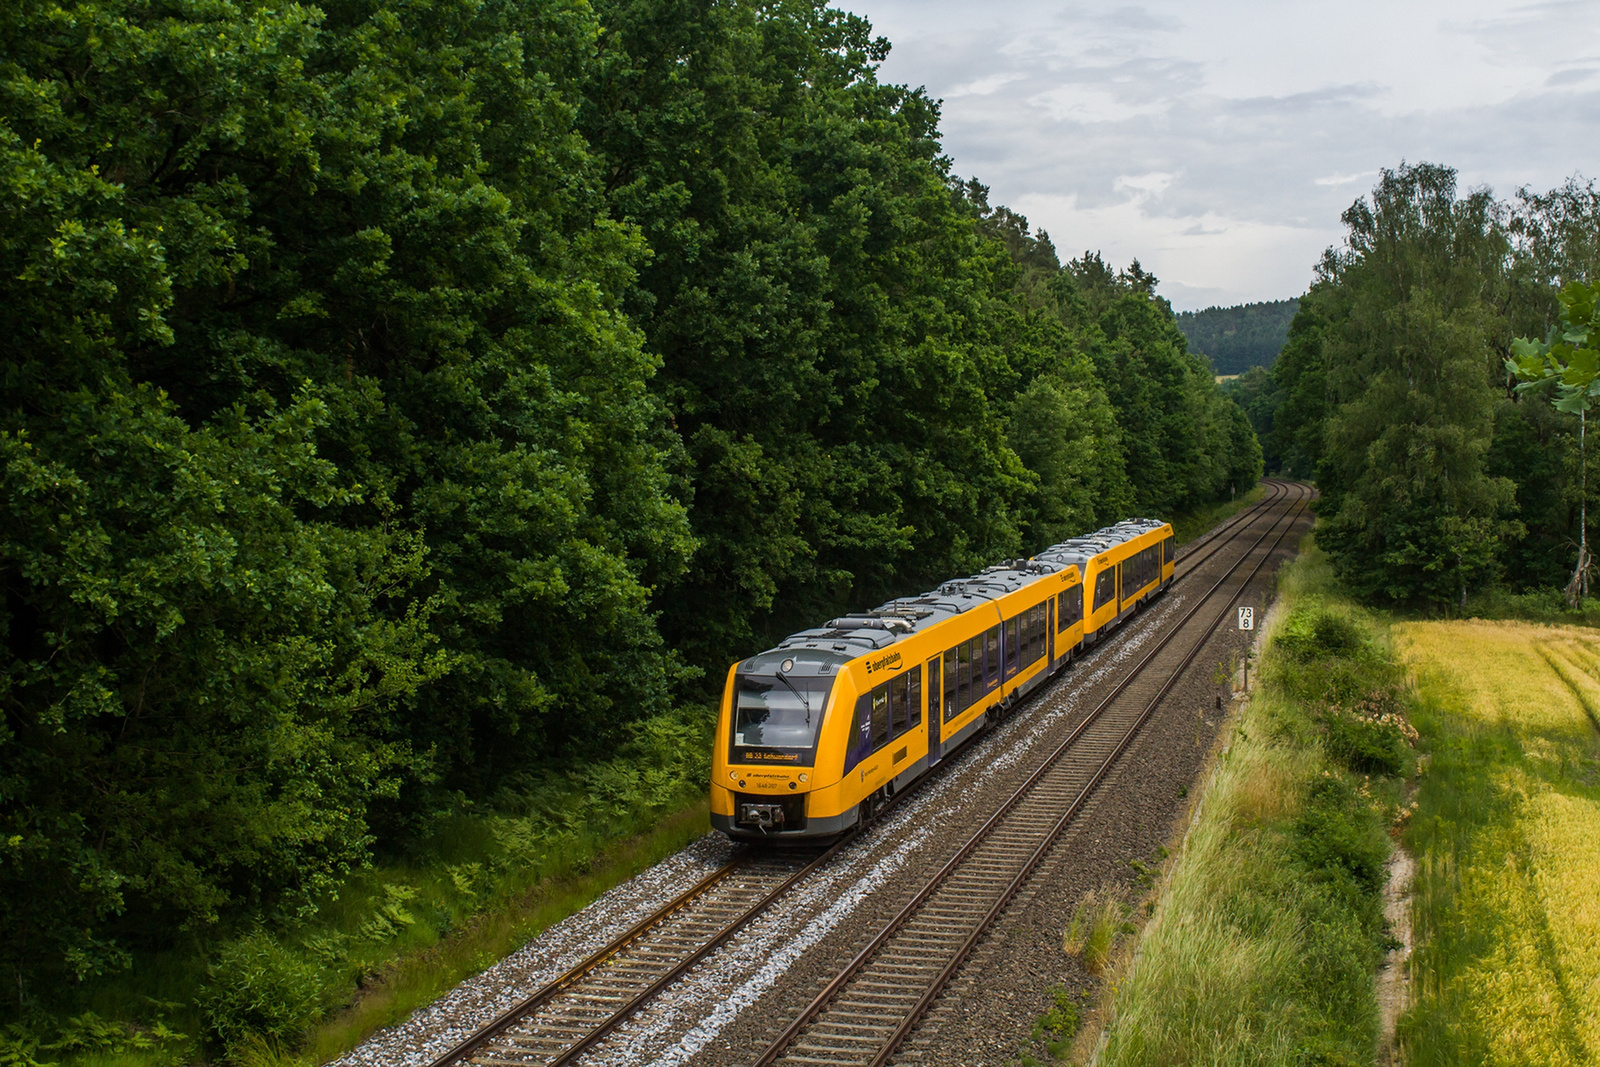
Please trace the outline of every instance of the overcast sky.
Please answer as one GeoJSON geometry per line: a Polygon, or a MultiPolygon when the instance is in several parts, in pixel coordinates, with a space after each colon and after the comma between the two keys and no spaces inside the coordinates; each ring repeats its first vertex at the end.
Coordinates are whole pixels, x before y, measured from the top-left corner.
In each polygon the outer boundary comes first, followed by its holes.
{"type": "Polygon", "coordinates": [[[840,5],[864,15],[894,44],[879,78],[924,87],[943,102],[944,145],[958,173],[990,185],[992,203],[1008,205],[1048,232],[1064,258],[1095,248],[1120,267],[1137,255],[1178,310],[1292,296],[1304,291],[1322,249],[1341,240],[1340,212],[1401,160],[1445,163],[1459,169],[1461,189],[1489,184],[1504,198],[1524,184],[1546,191],[1574,173],[1600,178],[1600,0],[1528,4],[1349,0],[1333,3],[1189,0],[1131,5],[933,0],[840,0],[840,5]]]}

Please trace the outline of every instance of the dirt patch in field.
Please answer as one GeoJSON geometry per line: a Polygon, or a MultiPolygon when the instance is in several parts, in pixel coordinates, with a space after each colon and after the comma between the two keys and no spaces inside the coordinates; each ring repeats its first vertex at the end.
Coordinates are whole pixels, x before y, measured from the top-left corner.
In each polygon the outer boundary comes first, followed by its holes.
{"type": "Polygon", "coordinates": [[[1389,951],[1378,975],[1377,992],[1380,1014],[1380,1037],[1377,1063],[1382,1067],[1399,1062],[1395,1041],[1396,1021],[1410,1001],[1410,979],[1409,961],[1413,948],[1413,932],[1411,918],[1411,894],[1416,865],[1414,856],[1397,844],[1388,864],[1388,879],[1385,890],[1385,915],[1392,936],[1398,944],[1389,951]]]}

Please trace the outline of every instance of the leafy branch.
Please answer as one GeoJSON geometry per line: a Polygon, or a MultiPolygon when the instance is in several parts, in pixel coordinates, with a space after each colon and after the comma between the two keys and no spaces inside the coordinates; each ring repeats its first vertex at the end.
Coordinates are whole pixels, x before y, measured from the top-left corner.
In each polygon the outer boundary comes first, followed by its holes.
{"type": "Polygon", "coordinates": [[[1522,337],[1512,342],[1512,357],[1505,361],[1506,371],[1519,381],[1516,392],[1553,391],[1552,405],[1556,410],[1579,416],[1580,484],[1580,538],[1578,558],[1572,578],[1565,590],[1568,601],[1575,607],[1580,598],[1588,595],[1591,559],[1587,545],[1586,415],[1600,391],[1600,317],[1600,282],[1586,283],[1573,281],[1562,288],[1559,293],[1560,319],[1542,342],[1522,337]]]}

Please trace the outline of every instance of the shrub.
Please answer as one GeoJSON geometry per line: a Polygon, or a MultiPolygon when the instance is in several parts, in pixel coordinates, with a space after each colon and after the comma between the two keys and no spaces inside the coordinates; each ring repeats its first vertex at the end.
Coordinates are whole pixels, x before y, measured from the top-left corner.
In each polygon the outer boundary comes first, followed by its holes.
{"type": "Polygon", "coordinates": [[[1329,754],[1354,772],[1365,774],[1397,775],[1403,770],[1405,741],[1401,728],[1396,721],[1370,718],[1338,707],[1326,709],[1319,717],[1324,730],[1329,754]]]}
{"type": "Polygon", "coordinates": [[[1351,657],[1362,651],[1366,644],[1366,638],[1358,624],[1347,616],[1324,609],[1295,611],[1276,640],[1280,649],[1297,660],[1305,661],[1333,657],[1351,657]]]}
{"type": "Polygon", "coordinates": [[[282,945],[262,931],[225,945],[209,969],[207,982],[200,996],[200,1005],[213,1036],[227,1047],[241,1046],[255,1035],[283,1043],[295,1039],[321,1017],[324,986],[318,964],[282,945]]]}
{"type": "Polygon", "coordinates": [[[1306,806],[1294,828],[1295,852],[1314,877],[1337,883],[1345,883],[1363,894],[1376,898],[1385,884],[1390,845],[1381,822],[1372,818],[1370,811],[1351,785],[1341,777],[1330,774],[1314,782],[1310,789],[1306,806]]]}
{"type": "Polygon", "coordinates": [[[1082,1027],[1082,1010],[1077,1000],[1062,986],[1056,986],[1051,990],[1053,1003],[1051,1008],[1037,1018],[1031,1033],[1032,1040],[1044,1042],[1051,1058],[1060,1059],[1066,1055],[1071,1041],[1082,1027]]]}

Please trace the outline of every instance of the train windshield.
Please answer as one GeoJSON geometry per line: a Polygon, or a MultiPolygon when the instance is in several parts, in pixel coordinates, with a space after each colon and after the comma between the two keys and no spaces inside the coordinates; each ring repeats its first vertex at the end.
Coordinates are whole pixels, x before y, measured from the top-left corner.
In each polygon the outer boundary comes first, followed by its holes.
{"type": "Polygon", "coordinates": [[[832,679],[792,678],[785,676],[741,676],[738,680],[733,722],[733,743],[736,749],[812,749],[815,744],[832,679]]]}

